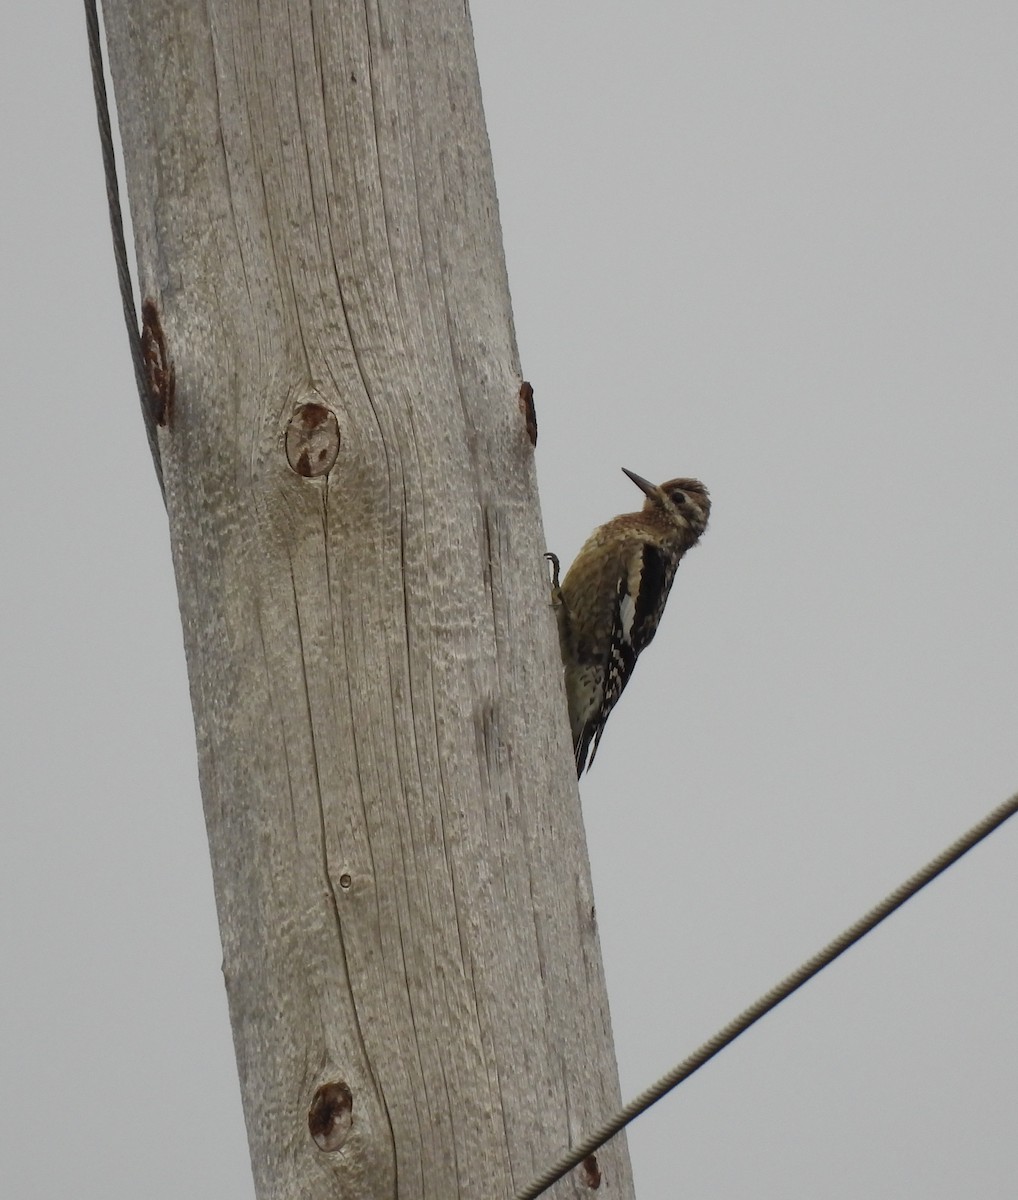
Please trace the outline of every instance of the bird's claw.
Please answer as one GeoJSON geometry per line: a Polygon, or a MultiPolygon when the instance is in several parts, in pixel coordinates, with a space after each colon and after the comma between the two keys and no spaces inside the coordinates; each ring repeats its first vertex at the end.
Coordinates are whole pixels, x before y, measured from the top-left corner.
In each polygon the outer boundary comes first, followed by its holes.
{"type": "Polygon", "coordinates": [[[543,557],[551,563],[552,569],[552,587],[554,591],[558,592],[560,585],[560,562],[557,556],[551,552],[546,552],[543,557]]]}

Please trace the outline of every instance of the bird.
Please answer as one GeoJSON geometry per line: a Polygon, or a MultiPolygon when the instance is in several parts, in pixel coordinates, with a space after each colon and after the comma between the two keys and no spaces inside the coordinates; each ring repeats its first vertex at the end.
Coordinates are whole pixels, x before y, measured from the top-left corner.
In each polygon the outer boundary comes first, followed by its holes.
{"type": "Polygon", "coordinates": [[[631,677],[638,657],[655,636],[678,566],[685,553],[697,543],[707,528],[711,505],[708,490],[698,479],[676,478],[658,485],[623,467],[624,474],[646,495],[642,510],[619,515],[592,531],[560,584],[560,562],[554,554],[546,554],[552,565],[551,595],[558,628],[577,777],[593,763],[606,721],[631,677]]]}

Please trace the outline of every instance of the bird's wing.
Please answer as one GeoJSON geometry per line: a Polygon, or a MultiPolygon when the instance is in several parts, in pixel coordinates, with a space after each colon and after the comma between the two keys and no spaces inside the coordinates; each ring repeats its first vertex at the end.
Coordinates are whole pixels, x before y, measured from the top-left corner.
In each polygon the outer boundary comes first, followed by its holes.
{"type": "Polygon", "coordinates": [[[630,679],[639,654],[653,639],[674,575],[674,566],[671,559],[651,542],[639,542],[628,560],[628,570],[619,578],[612,631],[607,654],[604,697],[596,722],[590,722],[583,730],[575,748],[578,772],[593,763],[606,720],[630,679]],[[585,756],[592,738],[593,744],[588,763],[585,756]]]}

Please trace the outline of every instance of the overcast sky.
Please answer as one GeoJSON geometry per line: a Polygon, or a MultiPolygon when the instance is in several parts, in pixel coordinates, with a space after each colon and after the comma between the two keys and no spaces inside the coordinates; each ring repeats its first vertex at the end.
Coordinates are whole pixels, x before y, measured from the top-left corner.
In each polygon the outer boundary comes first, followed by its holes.
{"type": "MultiPolygon", "coordinates": [[[[475,0],[472,7],[522,363],[536,390],[542,503],[548,543],[566,561],[595,524],[640,501],[621,465],[657,479],[697,474],[714,494],[711,530],[684,563],[661,631],[615,713],[582,791],[624,1096],[640,1090],[1018,786],[1016,447],[1018,440],[1018,7],[1008,2],[621,3],[475,0]]],[[[13,1199],[251,1200],[253,1192],[228,1020],[167,528],[137,410],[114,277],[81,7],[49,1],[9,10],[0,43],[3,173],[0,368],[6,425],[0,456],[4,796],[0,840],[0,1188],[13,1199]]],[[[805,1200],[1012,1198],[1017,1194],[1018,1030],[1018,821],[1012,823],[630,1129],[639,1196],[805,1200]]]]}

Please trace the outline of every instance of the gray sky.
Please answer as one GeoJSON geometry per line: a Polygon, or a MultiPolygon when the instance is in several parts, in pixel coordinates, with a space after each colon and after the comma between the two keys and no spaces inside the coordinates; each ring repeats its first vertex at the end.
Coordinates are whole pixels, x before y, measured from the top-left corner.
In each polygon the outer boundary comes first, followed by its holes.
{"type": "MultiPolygon", "coordinates": [[[[1017,787],[1015,455],[1018,436],[1018,158],[1015,147],[1018,12],[1012,3],[581,3],[475,0],[472,6],[524,372],[536,389],[547,544],[568,560],[594,524],[640,501],[619,466],[656,478],[695,473],[713,490],[714,518],[705,542],[684,562],[661,632],[612,719],[583,795],[624,1096],[642,1088],[1017,787]]],[[[166,524],[134,399],[110,251],[82,16],[76,5],[22,5],[0,42],[0,132],[4,154],[0,372],[8,422],[1,452],[4,829],[0,844],[0,1180],[11,1198],[251,1198],[252,1188],[228,1021],[166,524]]],[[[630,1130],[641,1197],[1010,1198],[1016,1194],[1018,822],[1013,822],[630,1130]]]]}

